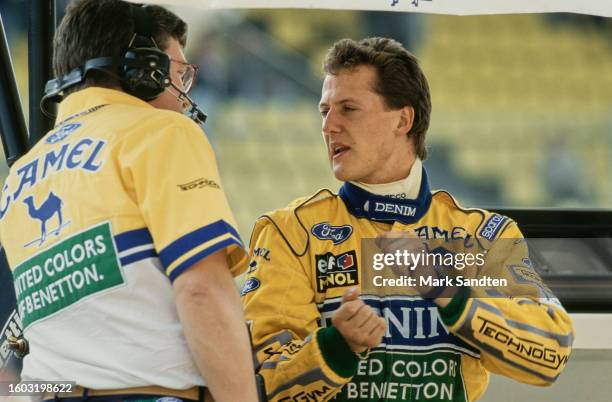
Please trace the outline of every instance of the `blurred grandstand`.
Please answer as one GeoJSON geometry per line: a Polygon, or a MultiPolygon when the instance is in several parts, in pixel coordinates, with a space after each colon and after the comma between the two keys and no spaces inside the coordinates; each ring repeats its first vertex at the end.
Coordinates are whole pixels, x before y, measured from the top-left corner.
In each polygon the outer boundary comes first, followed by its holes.
{"type": "MultiPolygon", "coordinates": [[[[336,191],[338,184],[331,175],[320,135],[320,118],[317,108],[321,80],[320,67],[323,55],[332,42],[342,37],[391,36],[402,42],[418,56],[431,84],[433,106],[432,124],[428,136],[431,157],[426,161],[434,188],[448,188],[465,206],[508,207],[611,207],[612,199],[612,23],[597,17],[544,14],[462,17],[379,12],[290,10],[229,11],[209,13],[189,9],[175,10],[190,22],[191,33],[187,56],[202,68],[194,95],[210,116],[205,128],[217,152],[223,180],[243,236],[248,239],[253,221],[262,213],[326,186],[336,191]]],[[[0,1],[3,19],[11,21],[9,35],[15,68],[23,101],[27,104],[27,58],[24,1],[4,1],[0,1]]]]}

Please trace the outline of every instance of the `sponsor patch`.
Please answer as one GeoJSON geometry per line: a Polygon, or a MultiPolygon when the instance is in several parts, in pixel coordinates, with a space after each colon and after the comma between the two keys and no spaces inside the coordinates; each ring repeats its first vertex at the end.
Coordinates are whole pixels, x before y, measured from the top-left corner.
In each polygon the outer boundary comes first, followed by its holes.
{"type": "Polygon", "coordinates": [[[62,124],[56,131],[48,135],[44,142],[47,144],[54,144],[61,141],[78,129],[82,125],[79,123],[71,123],[67,124],[62,124]]]}
{"type": "Polygon", "coordinates": [[[417,353],[408,355],[397,353],[377,351],[371,353],[369,359],[359,361],[357,373],[342,389],[338,395],[337,400],[346,401],[354,400],[371,402],[386,401],[408,401],[467,402],[461,371],[461,355],[443,351],[432,351],[422,354],[417,353]]]}
{"type": "Polygon", "coordinates": [[[320,240],[331,240],[334,245],[338,245],[347,240],[351,236],[353,229],[351,225],[333,226],[326,222],[322,222],[317,224],[312,227],[311,231],[314,236],[320,240]]]}
{"type": "Polygon", "coordinates": [[[526,361],[542,367],[555,370],[566,364],[569,356],[565,353],[561,352],[555,348],[549,348],[542,344],[539,339],[530,339],[524,336],[518,337],[506,328],[497,324],[497,323],[482,316],[475,317],[483,323],[477,323],[478,333],[483,337],[489,338],[490,343],[497,346],[498,349],[506,350],[513,355],[513,359],[522,362],[526,361]]]}
{"type": "Polygon", "coordinates": [[[11,176],[15,178],[15,188],[11,188],[7,179],[2,190],[2,196],[0,200],[0,221],[4,218],[12,206],[17,202],[21,200],[25,190],[35,189],[39,183],[51,175],[68,170],[77,170],[86,173],[94,173],[100,170],[104,162],[103,156],[106,143],[104,140],[96,140],[89,138],[82,138],[77,141],[69,142],[50,150],[45,154],[19,167],[11,176]]]}
{"type": "Polygon", "coordinates": [[[16,310],[13,310],[10,314],[4,325],[0,334],[0,372],[8,366],[14,358],[13,351],[9,346],[8,338],[11,336],[18,337],[22,335],[22,331],[21,320],[16,310]]]}
{"type": "Polygon", "coordinates": [[[40,222],[40,236],[30,241],[23,245],[24,248],[34,245],[40,246],[50,237],[55,236],[59,236],[62,230],[72,222],[64,220],[62,210],[64,203],[61,198],[51,191],[45,198],[45,200],[36,205],[36,201],[33,196],[24,197],[23,201],[26,206],[29,217],[35,221],[40,222]],[[56,226],[48,229],[47,223],[54,218],[56,226]]]}
{"type": "Polygon", "coordinates": [[[253,254],[254,257],[260,257],[266,261],[270,261],[270,250],[266,248],[260,247],[254,249],[253,254]]]}
{"type": "Polygon", "coordinates": [[[157,402],[183,402],[183,400],[175,397],[163,397],[155,400],[157,402]]]}
{"type": "Polygon", "coordinates": [[[178,186],[182,191],[186,191],[194,189],[199,189],[207,187],[218,189],[221,187],[213,180],[204,178],[200,178],[184,184],[179,184],[178,186]]]}
{"type": "Polygon", "coordinates": [[[250,273],[254,272],[258,267],[258,262],[255,260],[251,260],[248,266],[247,274],[250,273]]]}
{"type": "Polygon", "coordinates": [[[241,296],[243,296],[250,292],[251,292],[259,288],[261,283],[260,282],[257,278],[253,277],[249,278],[245,282],[241,291],[241,296]]]}
{"type": "Polygon", "coordinates": [[[357,269],[358,265],[355,251],[353,250],[337,255],[332,253],[328,253],[321,255],[315,255],[315,261],[317,273],[317,291],[323,292],[330,288],[349,286],[357,285],[359,283],[357,269]]]}
{"type": "Polygon", "coordinates": [[[271,262],[270,255],[270,250],[266,248],[262,247],[258,247],[253,250],[252,258],[248,266],[247,274],[255,271],[260,265],[260,263],[267,262],[271,262]]]}
{"type": "Polygon", "coordinates": [[[501,228],[508,218],[504,216],[497,214],[493,214],[486,222],[483,226],[482,230],[480,231],[479,236],[489,240],[493,241],[496,236],[501,228]]]}
{"type": "Polygon", "coordinates": [[[416,213],[416,207],[409,206],[405,205],[390,203],[385,203],[376,201],[374,204],[374,212],[381,212],[395,214],[404,216],[409,217],[414,217],[416,213]]]}
{"type": "Polygon", "coordinates": [[[14,282],[19,314],[22,320],[24,330],[31,324],[57,313],[82,300],[112,289],[125,283],[111,231],[110,223],[106,222],[95,226],[91,227],[64,239],[30,258],[15,268],[13,272],[14,282]]]}
{"type": "Polygon", "coordinates": [[[291,396],[291,399],[285,398],[281,399],[281,401],[286,401],[291,402],[296,401],[313,401],[315,402],[327,400],[326,396],[332,389],[327,385],[323,385],[319,388],[308,391],[302,390],[298,391],[291,396]]]}
{"type": "Polygon", "coordinates": [[[517,283],[528,283],[543,284],[543,283],[540,277],[532,267],[526,267],[518,265],[510,265],[506,267],[511,273],[517,283]]]}

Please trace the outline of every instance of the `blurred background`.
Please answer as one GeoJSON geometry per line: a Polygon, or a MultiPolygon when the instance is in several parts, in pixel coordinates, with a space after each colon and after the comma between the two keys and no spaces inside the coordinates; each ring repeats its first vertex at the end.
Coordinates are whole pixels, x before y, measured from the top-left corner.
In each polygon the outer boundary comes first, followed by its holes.
{"type": "MultiPolygon", "coordinates": [[[[612,208],[612,19],[568,14],[499,15],[465,17],[382,12],[294,10],[255,10],[204,12],[193,8],[172,9],[191,24],[186,56],[201,68],[193,96],[210,117],[204,127],[216,151],[224,186],[244,239],[248,241],[254,220],[261,214],[325,186],[335,191],[339,186],[330,171],[320,132],[321,121],[317,105],[320,95],[322,57],[333,42],[343,37],[390,36],[400,41],[419,58],[430,83],[433,105],[432,123],[428,134],[429,158],[426,162],[433,188],[449,189],[465,207],[612,208]]],[[[483,401],[610,401],[612,351],[596,349],[582,341],[555,387],[543,390],[495,376],[483,401]]],[[[0,0],[0,10],[7,32],[24,109],[27,114],[27,4],[25,0],[0,0]]],[[[2,157],[0,176],[2,181],[8,170],[2,157]]],[[[57,0],[60,17],[67,1],[57,0]]],[[[595,331],[610,327],[607,317],[595,331]]]]}
{"type": "MultiPolygon", "coordinates": [[[[187,58],[201,67],[193,97],[210,116],[204,128],[217,152],[222,179],[244,239],[248,239],[254,220],[266,211],[286,205],[291,200],[326,186],[336,192],[339,186],[331,174],[320,134],[321,121],[317,106],[322,81],[321,66],[324,54],[333,42],[343,37],[390,36],[400,41],[418,57],[430,83],[433,104],[432,123],[428,133],[429,157],[426,163],[434,189],[447,189],[466,207],[545,207],[608,208],[612,206],[612,22],[606,18],[567,14],[494,15],[466,17],[384,12],[293,10],[240,10],[207,12],[188,8],[172,9],[190,24],[187,58]]],[[[24,107],[27,103],[27,3],[23,0],[0,0],[0,9],[7,31],[24,107]]],[[[59,15],[68,1],[58,0],[59,15]]],[[[1,166],[0,176],[5,176],[8,168],[1,166]]]]}

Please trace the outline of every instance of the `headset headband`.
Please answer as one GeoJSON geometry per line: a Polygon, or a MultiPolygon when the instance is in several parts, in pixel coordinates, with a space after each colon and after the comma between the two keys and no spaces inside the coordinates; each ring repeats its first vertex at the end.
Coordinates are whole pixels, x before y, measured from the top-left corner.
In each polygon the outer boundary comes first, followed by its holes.
{"type": "MultiPolygon", "coordinates": [[[[44,96],[41,101],[41,105],[48,101],[58,102],[62,100],[62,92],[67,89],[84,81],[89,71],[95,70],[109,72],[117,72],[119,67],[138,68],[146,68],[148,61],[131,58],[125,58],[99,57],[85,61],[85,65],[74,69],[67,74],[47,82],[45,86],[44,96]]],[[[134,33],[126,51],[136,48],[158,48],[153,37],[154,25],[146,9],[146,5],[142,4],[128,3],[130,8],[130,15],[134,23],[134,33]]]]}
{"type": "Polygon", "coordinates": [[[128,48],[141,47],[151,47],[151,43],[156,49],[158,47],[154,39],[154,27],[153,22],[144,4],[137,4],[131,3],[131,16],[134,23],[134,36],[131,42],[128,46],[128,48]]]}

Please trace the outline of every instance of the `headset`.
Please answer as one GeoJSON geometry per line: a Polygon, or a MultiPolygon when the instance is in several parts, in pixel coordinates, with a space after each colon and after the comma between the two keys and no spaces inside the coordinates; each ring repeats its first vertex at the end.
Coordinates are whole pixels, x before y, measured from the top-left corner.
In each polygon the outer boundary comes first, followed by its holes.
{"type": "Polygon", "coordinates": [[[64,97],[63,91],[73,86],[84,82],[89,72],[94,71],[100,71],[115,76],[120,80],[123,90],[127,93],[146,101],[150,101],[158,97],[171,86],[179,95],[174,94],[179,101],[186,101],[190,106],[189,111],[185,113],[198,124],[204,123],[207,116],[187,94],[172,82],[170,74],[170,57],[158,47],[153,38],[153,28],[151,19],[146,10],[146,5],[130,3],[130,8],[135,27],[135,32],[123,57],[100,57],[87,60],[83,66],[75,68],[67,74],[49,81],[45,84],[45,93],[41,100],[41,110],[47,114],[45,105],[49,102],[60,102],[64,97]]]}

